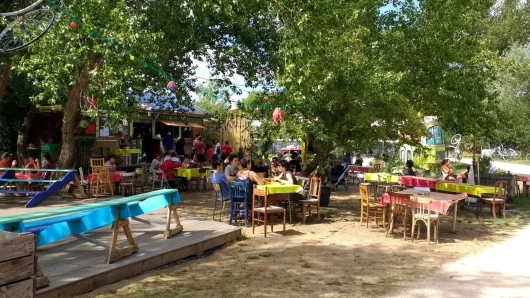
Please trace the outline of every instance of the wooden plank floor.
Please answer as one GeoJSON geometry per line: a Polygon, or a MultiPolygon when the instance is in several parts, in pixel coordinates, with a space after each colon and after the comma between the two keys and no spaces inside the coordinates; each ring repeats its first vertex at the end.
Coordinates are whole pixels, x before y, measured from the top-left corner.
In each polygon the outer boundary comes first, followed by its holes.
{"type": "MultiPolygon", "coordinates": [[[[179,212],[184,231],[167,240],[163,238],[163,227],[154,227],[146,224],[131,220],[131,229],[139,249],[137,253],[124,258],[110,265],[106,264],[107,248],[80,239],[72,238],[50,245],[39,248],[37,252],[38,262],[44,273],[50,280],[50,286],[37,291],[37,297],[72,297],[164,265],[224,244],[233,240],[240,234],[240,228],[215,221],[187,216],[179,212]]],[[[110,243],[111,231],[110,227],[106,227],[84,235],[107,245],[110,243]]],[[[166,217],[165,209],[155,213],[144,215],[140,218],[163,225],[166,217]]],[[[124,247],[127,243],[124,235],[121,232],[118,247],[124,247]]]]}

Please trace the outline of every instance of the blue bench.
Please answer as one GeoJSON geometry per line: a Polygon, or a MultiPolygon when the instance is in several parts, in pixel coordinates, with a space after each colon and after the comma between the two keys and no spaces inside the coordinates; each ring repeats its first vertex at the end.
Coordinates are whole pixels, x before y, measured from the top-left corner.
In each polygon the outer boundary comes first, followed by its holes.
{"type": "Polygon", "coordinates": [[[112,239],[107,260],[108,264],[138,251],[138,247],[135,243],[129,228],[129,219],[164,208],[168,209],[165,228],[165,239],[169,238],[183,230],[177,212],[177,206],[180,202],[179,190],[163,189],[152,192],[114,200],[51,210],[8,217],[0,217],[0,231],[22,232],[30,232],[37,235],[37,247],[53,243],[70,237],[87,233],[103,227],[113,225],[112,239]],[[116,249],[117,236],[121,227],[128,239],[128,246],[122,249],[116,249]],[[171,229],[172,216],[177,225],[171,229]]]}
{"type": "Polygon", "coordinates": [[[0,190],[0,194],[21,194],[34,195],[26,204],[26,208],[36,207],[49,198],[66,187],[71,182],[75,182],[79,185],[78,180],[75,174],[75,170],[59,170],[37,169],[28,169],[6,168],[0,168],[0,172],[5,171],[0,178],[0,186],[10,183],[24,183],[49,184],[46,190],[39,192],[24,191],[14,192],[11,190],[0,190]],[[15,179],[15,171],[21,171],[61,173],[65,174],[63,178],[59,180],[29,180],[15,179]]]}

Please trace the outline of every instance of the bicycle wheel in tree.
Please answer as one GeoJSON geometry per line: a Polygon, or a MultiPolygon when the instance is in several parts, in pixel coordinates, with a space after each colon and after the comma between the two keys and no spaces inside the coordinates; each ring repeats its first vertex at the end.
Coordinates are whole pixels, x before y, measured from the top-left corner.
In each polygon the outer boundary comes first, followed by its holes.
{"type": "Polygon", "coordinates": [[[461,140],[461,135],[459,134],[455,134],[451,139],[451,144],[454,145],[460,144],[461,140]]]}
{"type": "Polygon", "coordinates": [[[23,15],[7,26],[0,34],[0,53],[5,53],[18,51],[27,47],[38,40],[48,32],[53,25],[55,20],[55,16],[54,12],[48,9],[38,9],[23,15]]]}
{"type": "Polygon", "coordinates": [[[527,153],[525,159],[528,161],[530,161],[530,153],[527,153]]]}
{"type": "Polygon", "coordinates": [[[0,3],[0,16],[6,17],[10,16],[19,15],[30,11],[34,9],[45,1],[43,0],[2,0],[0,3]]]}

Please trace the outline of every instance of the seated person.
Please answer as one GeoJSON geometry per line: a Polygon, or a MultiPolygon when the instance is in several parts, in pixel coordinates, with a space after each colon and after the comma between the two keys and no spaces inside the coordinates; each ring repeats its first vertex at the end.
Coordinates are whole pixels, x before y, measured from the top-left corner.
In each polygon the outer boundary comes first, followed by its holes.
{"type": "Polygon", "coordinates": [[[165,152],[163,161],[171,160],[171,152],[165,152]]]}
{"type": "Polygon", "coordinates": [[[5,151],[2,155],[2,159],[0,161],[0,168],[11,168],[16,166],[17,165],[17,161],[12,159],[12,155],[10,153],[6,152],[5,151]]]}
{"type": "Polygon", "coordinates": [[[462,181],[462,183],[467,183],[467,181],[469,177],[469,172],[471,167],[469,164],[466,169],[467,170],[463,172],[458,175],[457,179],[462,181]]]}
{"type": "Polygon", "coordinates": [[[180,163],[180,159],[177,157],[177,153],[175,152],[171,152],[171,161],[175,162],[176,163],[180,163]]]}
{"type": "Polygon", "coordinates": [[[454,176],[454,172],[451,163],[449,159],[444,159],[442,162],[442,168],[441,166],[442,174],[442,178],[443,180],[452,181],[456,181],[456,179],[454,176]]]}
{"type": "Polygon", "coordinates": [[[279,169],[280,165],[278,157],[273,157],[272,160],[272,162],[270,166],[269,173],[269,177],[271,177],[276,176],[280,174],[280,170],[279,169]]]}
{"type": "Polygon", "coordinates": [[[263,160],[261,158],[257,158],[255,163],[253,167],[250,169],[256,173],[264,173],[264,176],[267,176],[268,174],[268,167],[267,167],[263,164],[263,160]]]}
{"type": "MultiPolygon", "coordinates": [[[[43,162],[43,169],[47,169],[54,170],[56,169],[56,166],[53,161],[49,153],[44,153],[43,156],[42,160],[43,162]]],[[[43,175],[43,180],[51,180],[52,174],[54,172],[45,172],[44,177],[43,175]]]]}
{"type": "Polygon", "coordinates": [[[29,161],[28,162],[25,166],[24,168],[29,169],[39,169],[41,168],[40,161],[33,155],[29,157],[29,161]]]}
{"type": "Polygon", "coordinates": [[[357,154],[356,159],[354,163],[354,165],[362,166],[363,164],[363,160],[360,154],[357,154]]]}
{"type": "Polygon", "coordinates": [[[194,161],[192,160],[188,154],[185,154],[182,163],[182,167],[188,168],[192,168],[196,167],[196,165],[194,161]]]}
{"type": "Polygon", "coordinates": [[[420,174],[416,171],[413,168],[414,164],[412,160],[407,160],[405,166],[406,164],[406,167],[405,174],[409,176],[420,176],[420,174]]]}
{"type": "Polygon", "coordinates": [[[284,184],[290,184],[288,185],[296,184],[297,182],[295,176],[289,171],[288,170],[289,166],[289,162],[285,160],[281,160],[280,163],[279,169],[280,171],[280,175],[274,178],[275,181],[278,181],[284,184]]]}
{"type": "Polygon", "coordinates": [[[291,160],[289,161],[290,165],[295,167],[295,172],[299,173],[300,171],[301,173],[301,163],[302,161],[300,156],[298,152],[293,152],[291,156],[291,160]]]}
{"type": "Polygon", "coordinates": [[[236,180],[249,181],[259,185],[263,185],[264,183],[263,179],[262,179],[253,171],[251,171],[251,166],[250,161],[245,158],[244,158],[240,161],[241,169],[237,172],[237,176],[236,180]]]}
{"type": "Polygon", "coordinates": [[[212,167],[214,170],[214,172],[211,177],[211,180],[213,184],[219,184],[221,189],[221,193],[218,193],[219,197],[224,199],[226,198],[230,198],[230,187],[229,182],[225,175],[224,176],[223,164],[218,160],[213,160],[212,163],[212,167]]]}
{"type": "MultiPolygon", "coordinates": [[[[174,172],[172,171],[168,171],[171,169],[176,169],[181,167],[181,165],[177,163],[174,163],[171,159],[167,159],[161,164],[159,169],[163,172],[167,179],[168,180],[175,180],[176,178],[176,176],[174,172]]],[[[162,175],[160,173],[158,179],[160,180],[162,179],[162,175]]]]}
{"type": "Polygon", "coordinates": [[[229,158],[229,163],[230,164],[225,167],[225,175],[229,181],[233,181],[237,178],[237,174],[239,170],[239,160],[237,154],[231,154],[229,158]]]}
{"type": "MultiPolygon", "coordinates": [[[[116,157],[114,155],[110,155],[108,158],[108,160],[105,164],[105,167],[110,171],[115,171],[116,169],[116,157]]],[[[43,161],[44,163],[44,160],[43,161]]]]}
{"type": "Polygon", "coordinates": [[[154,157],[150,166],[150,170],[152,171],[157,170],[159,169],[161,164],[160,159],[161,159],[160,154],[156,154],[154,157]]]}

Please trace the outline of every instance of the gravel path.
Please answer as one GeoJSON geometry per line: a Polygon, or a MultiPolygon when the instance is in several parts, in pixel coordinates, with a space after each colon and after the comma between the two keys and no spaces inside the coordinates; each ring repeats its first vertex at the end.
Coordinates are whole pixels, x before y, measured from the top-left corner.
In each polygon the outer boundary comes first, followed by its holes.
{"type": "Polygon", "coordinates": [[[510,239],[488,249],[477,255],[463,259],[455,263],[445,266],[441,272],[409,284],[397,293],[387,296],[390,297],[426,297],[433,298],[442,297],[446,298],[459,297],[530,297],[530,256],[528,249],[530,242],[530,226],[519,231],[510,239]]]}

